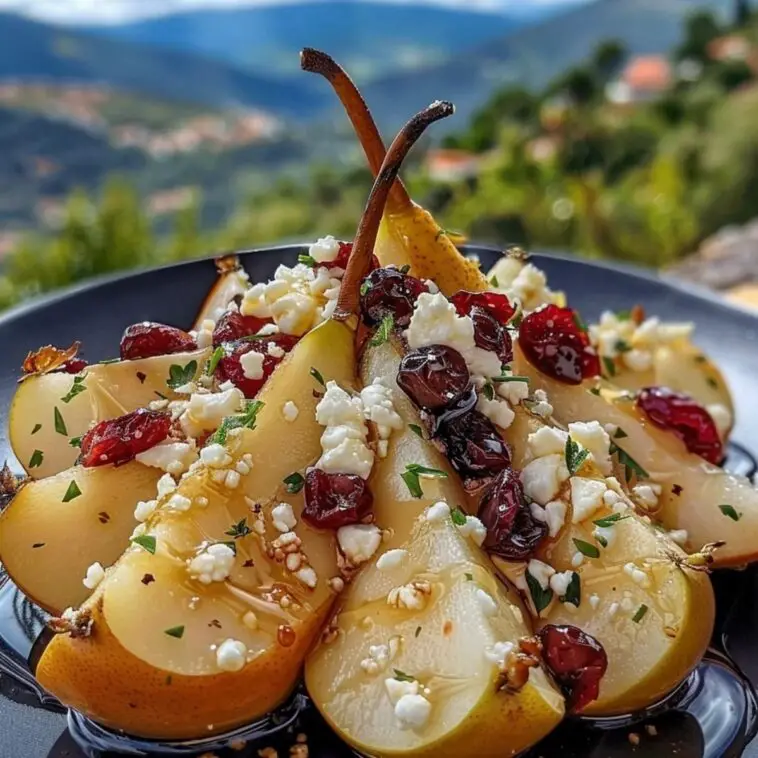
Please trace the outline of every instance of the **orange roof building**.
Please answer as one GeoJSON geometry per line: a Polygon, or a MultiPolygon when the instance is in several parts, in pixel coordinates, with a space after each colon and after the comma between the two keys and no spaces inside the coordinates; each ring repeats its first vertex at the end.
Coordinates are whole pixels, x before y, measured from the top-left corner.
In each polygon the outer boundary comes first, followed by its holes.
{"type": "Polygon", "coordinates": [[[464,150],[444,149],[433,149],[426,154],[425,167],[431,179],[435,181],[446,182],[456,182],[471,178],[478,174],[480,165],[480,158],[475,154],[464,150]]]}
{"type": "Polygon", "coordinates": [[[647,101],[653,99],[669,88],[672,82],[672,67],[668,60],[662,55],[648,55],[631,58],[618,79],[608,85],[607,97],[614,103],[621,104],[647,101]]]}

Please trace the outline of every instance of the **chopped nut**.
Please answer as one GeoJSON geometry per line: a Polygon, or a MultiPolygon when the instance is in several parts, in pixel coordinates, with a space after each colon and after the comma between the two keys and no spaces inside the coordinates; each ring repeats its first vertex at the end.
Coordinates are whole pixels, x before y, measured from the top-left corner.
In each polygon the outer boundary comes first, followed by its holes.
{"type": "Polygon", "coordinates": [[[73,638],[85,638],[90,636],[93,625],[93,621],[91,617],[91,612],[87,610],[68,608],[63,613],[60,618],[52,618],[48,623],[49,628],[56,634],[67,633],[73,638]]]}
{"type": "Polygon", "coordinates": [[[640,737],[637,733],[631,732],[630,732],[628,736],[628,742],[634,746],[638,746],[640,743],[640,737]]]}
{"type": "Polygon", "coordinates": [[[278,758],[278,754],[277,750],[272,747],[266,747],[257,751],[260,758],[278,758]]]}
{"type": "Polygon", "coordinates": [[[38,375],[43,375],[55,370],[70,360],[76,357],[80,347],[81,342],[75,341],[68,349],[61,349],[50,345],[44,346],[35,351],[29,351],[21,366],[24,374],[19,381],[20,382],[31,376],[38,375]]]}
{"type": "Polygon", "coordinates": [[[540,665],[542,648],[540,640],[536,637],[522,637],[518,642],[518,648],[511,651],[504,661],[496,686],[497,691],[504,690],[513,693],[519,692],[527,683],[529,676],[529,670],[540,665]]]}
{"type": "Polygon", "coordinates": [[[653,736],[657,736],[658,732],[656,727],[652,724],[647,724],[646,726],[645,724],[645,729],[648,735],[653,736]]]}

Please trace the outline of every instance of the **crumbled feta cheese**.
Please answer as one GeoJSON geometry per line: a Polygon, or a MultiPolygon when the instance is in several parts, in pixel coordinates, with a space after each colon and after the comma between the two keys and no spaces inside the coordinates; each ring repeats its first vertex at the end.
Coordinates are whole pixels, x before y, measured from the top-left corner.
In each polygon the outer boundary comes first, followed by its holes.
{"type": "Polygon", "coordinates": [[[571,496],[571,501],[573,509],[572,518],[572,523],[577,524],[587,520],[600,508],[604,505],[603,496],[607,488],[604,481],[574,476],[570,478],[571,496]]]}
{"type": "Polygon", "coordinates": [[[498,289],[505,292],[510,299],[518,301],[525,312],[529,312],[536,309],[542,305],[551,303],[560,304],[564,301],[560,292],[553,292],[547,285],[547,278],[544,272],[533,264],[519,261],[517,266],[499,267],[497,275],[498,281],[498,289]]]}
{"type": "Polygon", "coordinates": [[[258,619],[256,615],[252,610],[248,610],[243,616],[242,620],[244,625],[249,629],[254,631],[258,629],[258,619]]]}
{"type": "Polygon", "coordinates": [[[431,587],[428,582],[415,581],[392,589],[388,594],[387,599],[387,604],[393,607],[414,610],[422,610],[426,607],[427,598],[431,592],[431,587]]]}
{"type": "Polygon", "coordinates": [[[280,503],[272,509],[271,514],[273,522],[274,528],[281,533],[287,533],[296,526],[297,522],[292,506],[288,503],[280,503]]]}
{"type": "Polygon", "coordinates": [[[611,547],[615,542],[617,534],[617,525],[614,525],[606,527],[596,526],[593,530],[593,536],[597,542],[605,547],[611,547]]]}
{"type": "Polygon", "coordinates": [[[581,566],[584,561],[584,556],[580,551],[576,551],[573,556],[571,561],[572,567],[577,568],[581,566]]]}
{"type": "Polygon", "coordinates": [[[308,254],[318,263],[329,263],[334,261],[338,256],[340,248],[339,241],[335,239],[332,235],[328,235],[319,239],[314,243],[310,245],[308,254]]]}
{"type": "Polygon", "coordinates": [[[493,351],[484,350],[476,346],[474,338],[474,324],[469,316],[459,316],[454,306],[441,294],[422,293],[417,300],[414,312],[405,335],[410,347],[415,348],[436,344],[442,344],[453,348],[463,355],[471,373],[487,377],[499,376],[501,372],[501,361],[493,351]]]}
{"type": "Polygon", "coordinates": [[[166,473],[160,477],[157,483],[157,493],[158,499],[162,499],[166,495],[176,490],[176,482],[170,474],[166,473]]]}
{"type": "Polygon", "coordinates": [[[681,529],[668,531],[668,535],[672,541],[681,546],[685,546],[688,541],[688,531],[681,529]]]}
{"type": "Polygon", "coordinates": [[[241,355],[239,361],[245,378],[252,380],[261,380],[264,376],[263,365],[265,358],[265,354],[251,350],[241,355]]]}
{"type": "Polygon", "coordinates": [[[544,508],[550,538],[554,538],[558,534],[564,525],[565,521],[567,506],[562,500],[554,500],[547,503],[544,508]]]}
{"type": "Polygon", "coordinates": [[[532,413],[545,419],[549,418],[553,413],[553,407],[548,400],[548,397],[545,391],[539,389],[534,392],[532,399],[532,403],[530,409],[532,413]]]}
{"type": "Polygon", "coordinates": [[[285,354],[285,350],[274,342],[269,342],[267,345],[267,354],[271,357],[277,359],[283,358],[285,354]]]}
{"type": "Polygon", "coordinates": [[[226,449],[223,445],[217,443],[213,443],[203,448],[200,453],[200,459],[207,467],[216,469],[224,468],[230,465],[233,459],[228,453],[226,449]]]}
{"type": "Polygon", "coordinates": [[[377,550],[381,542],[381,531],[375,524],[354,524],[339,528],[337,532],[337,539],[340,550],[352,565],[356,566],[369,560],[377,550]]]}
{"type": "Polygon", "coordinates": [[[393,570],[398,567],[408,555],[408,551],[404,549],[391,549],[382,554],[378,559],[376,563],[377,570],[385,571],[393,570]]]}
{"type": "MultiPolygon", "coordinates": [[[[368,656],[360,662],[361,669],[370,675],[374,675],[386,669],[389,663],[395,659],[400,648],[401,637],[395,636],[390,639],[388,644],[374,645],[369,646],[368,656]]],[[[392,689],[393,695],[397,692],[392,689]]],[[[402,697],[403,692],[397,698],[402,697]]]]}
{"type": "Polygon", "coordinates": [[[612,465],[609,452],[610,438],[605,429],[596,421],[589,422],[575,422],[568,424],[569,433],[574,441],[578,443],[590,453],[590,458],[602,473],[607,476],[611,473],[612,465]]]}
{"type": "Polygon", "coordinates": [[[188,568],[191,577],[206,585],[216,582],[224,581],[229,577],[235,561],[235,551],[227,545],[222,543],[215,543],[204,548],[199,554],[189,561],[188,568]]]}
{"type": "Polygon", "coordinates": [[[94,590],[105,577],[105,571],[101,563],[96,562],[89,566],[86,572],[86,575],[82,582],[85,587],[90,590],[94,590]]]}
{"type": "Polygon", "coordinates": [[[622,500],[622,497],[616,492],[608,488],[603,495],[603,501],[604,505],[610,507],[614,506],[622,500]]]}
{"type": "Polygon", "coordinates": [[[247,649],[244,643],[230,638],[223,641],[216,650],[216,660],[218,668],[223,671],[230,672],[236,672],[241,670],[244,666],[246,661],[247,649]]]}
{"type": "Polygon", "coordinates": [[[590,605],[593,610],[597,609],[600,603],[600,598],[598,594],[594,593],[590,595],[589,600],[590,605]]]}
{"type": "Polygon", "coordinates": [[[732,425],[733,420],[732,415],[728,408],[722,404],[708,404],[705,409],[712,418],[722,439],[726,436],[732,425]]]}
{"type": "Polygon", "coordinates": [[[475,595],[478,603],[483,614],[488,617],[493,616],[497,613],[497,604],[490,594],[478,587],[475,591],[475,595]]]}
{"type": "Polygon", "coordinates": [[[496,397],[491,400],[484,396],[484,394],[479,394],[477,400],[476,409],[490,419],[494,424],[502,429],[506,429],[510,427],[515,418],[515,414],[510,405],[505,401],[498,397],[496,397]]]}
{"type": "Polygon", "coordinates": [[[178,512],[187,512],[191,507],[192,503],[191,499],[177,492],[172,494],[165,503],[165,508],[168,510],[178,512]]]}
{"type": "Polygon", "coordinates": [[[485,647],[484,651],[485,659],[497,665],[499,669],[503,669],[506,659],[515,648],[515,645],[511,642],[503,641],[499,641],[493,644],[485,647]]]}
{"type": "Polygon", "coordinates": [[[392,398],[392,390],[384,382],[382,378],[378,377],[373,380],[372,384],[368,385],[361,390],[360,397],[363,404],[365,418],[376,424],[379,440],[388,440],[393,430],[399,430],[403,428],[403,420],[395,410],[392,398]]]}
{"type": "Polygon", "coordinates": [[[236,414],[240,409],[244,400],[244,395],[238,388],[233,387],[224,391],[213,393],[192,394],[185,410],[181,417],[181,425],[188,437],[196,437],[204,431],[218,428],[225,417],[236,414]]]}
{"type": "MultiPolygon", "coordinates": [[[[529,384],[525,381],[506,381],[497,383],[497,394],[508,402],[513,408],[529,397],[529,384]]],[[[509,370],[505,370],[501,374],[506,377],[513,376],[513,372],[509,370]]]]}
{"type": "Polygon", "coordinates": [[[134,518],[139,522],[143,522],[147,521],[157,508],[157,500],[150,500],[148,501],[139,501],[135,507],[134,518]]]}
{"type": "Polygon", "coordinates": [[[555,498],[563,481],[567,478],[567,472],[564,461],[563,456],[558,454],[554,454],[534,459],[524,467],[521,473],[521,478],[526,495],[541,505],[545,505],[555,498]]]}
{"type": "Polygon", "coordinates": [[[165,441],[153,447],[136,455],[136,460],[144,465],[158,468],[173,475],[179,475],[188,469],[197,459],[197,451],[194,442],[183,442],[165,441]]]}
{"type": "Polygon", "coordinates": [[[284,405],[282,409],[282,413],[286,421],[290,422],[294,422],[297,418],[299,414],[299,410],[296,404],[292,401],[287,401],[284,405]]]}
{"type": "Polygon", "coordinates": [[[574,575],[574,571],[555,572],[549,579],[549,585],[557,597],[563,597],[566,593],[574,575]]]}
{"type": "Polygon", "coordinates": [[[650,586],[650,580],[646,572],[639,568],[633,563],[630,562],[624,565],[623,570],[634,582],[644,588],[650,586]]]}
{"type": "Polygon", "coordinates": [[[643,484],[641,485],[637,485],[633,488],[632,492],[639,504],[646,508],[651,509],[656,507],[658,503],[658,496],[660,493],[660,487],[649,484],[643,484]]]}
{"type": "Polygon", "coordinates": [[[308,565],[296,571],[294,575],[300,582],[310,588],[316,588],[318,581],[318,577],[314,569],[308,565]]]}
{"type": "Polygon", "coordinates": [[[239,472],[235,470],[230,470],[225,473],[224,486],[228,489],[236,489],[239,485],[241,480],[241,476],[239,472]]]}
{"type": "Polygon", "coordinates": [[[432,707],[430,702],[422,695],[418,694],[412,695],[405,695],[396,703],[394,711],[400,730],[418,730],[425,726],[429,719],[432,707]]]}
{"type": "Polygon", "coordinates": [[[568,435],[566,432],[549,426],[543,426],[535,432],[528,435],[527,443],[534,458],[544,457],[553,454],[564,455],[568,435]]]}
{"type": "Polygon", "coordinates": [[[451,512],[448,504],[443,501],[440,501],[427,508],[425,517],[428,522],[437,523],[444,521],[450,517],[451,512]]]}
{"type": "Polygon", "coordinates": [[[213,331],[214,331],[216,325],[214,320],[210,319],[204,319],[201,323],[200,328],[195,335],[195,340],[196,344],[199,349],[204,349],[212,346],[213,331]]]}
{"type": "Polygon", "coordinates": [[[547,590],[548,589],[550,577],[556,573],[554,568],[547,564],[536,559],[530,559],[527,566],[527,572],[536,579],[543,590],[547,590]]]}
{"type": "Polygon", "coordinates": [[[486,538],[487,534],[487,529],[480,519],[474,516],[466,515],[464,524],[455,524],[458,529],[464,537],[469,537],[477,546],[481,546],[486,538]]]}
{"type": "Polygon", "coordinates": [[[389,678],[384,681],[386,691],[390,701],[394,706],[403,696],[417,694],[419,690],[419,685],[418,681],[402,681],[393,678],[389,678]]]}

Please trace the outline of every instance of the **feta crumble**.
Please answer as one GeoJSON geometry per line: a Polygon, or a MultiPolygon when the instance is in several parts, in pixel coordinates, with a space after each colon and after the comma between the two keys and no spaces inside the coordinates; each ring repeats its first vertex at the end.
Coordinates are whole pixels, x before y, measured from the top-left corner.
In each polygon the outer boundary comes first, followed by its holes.
{"type": "Polygon", "coordinates": [[[377,550],[381,542],[381,531],[375,524],[354,524],[341,527],[337,531],[337,540],[340,550],[351,565],[356,566],[369,560],[377,550]]]}
{"type": "Polygon", "coordinates": [[[188,470],[191,465],[197,460],[198,454],[194,440],[185,442],[164,441],[145,451],[139,453],[135,456],[136,460],[144,465],[157,468],[173,475],[177,476],[188,470]]]}
{"type": "Polygon", "coordinates": [[[408,551],[404,549],[393,549],[387,551],[380,556],[377,561],[376,564],[377,569],[384,571],[389,571],[399,567],[408,555],[408,551]]]}
{"type": "Polygon", "coordinates": [[[368,385],[361,390],[360,395],[363,406],[365,418],[376,425],[377,435],[380,441],[387,441],[394,430],[399,430],[403,428],[403,420],[395,410],[392,398],[392,390],[384,382],[382,378],[378,377],[373,380],[372,384],[368,385]]]}
{"type": "Polygon", "coordinates": [[[265,354],[253,350],[250,350],[240,356],[240,365],[242,369],[244,377],[250,380],[261,380],[264,376],[263,364],[265,359],[265,354]]]}
{"type": "Polygon", "coordinates": [[[272,509],[271,514],[274,527],[279,533],[287,533],[296,526],[297,522],[292,506],[287,503],[280,503],[272,509]]]}
{"type": "Polygon", "coordinates": [[[206,547],[188,563],[188,569],[191,577],[206,585],[216,582],[224,581],[229,577],[235,561],[235,551],[226,544],[216,543],[206,547]]]}
{"type": "Polygon", "coordinates": [[[244,666],[246,661],[247,649],[244,643],[230,638],[223,641],[216,650],[216,661],[219,669],[226,672],[236,672],[241,670],[244,666]]]}
{"type": "Polygon", "coordinates": [[[88,567],[86,574],[82,582],[85,587],[90,590],[94,590],[105,577],[105,571],[103,567],[98,561],[88,567]]]}
{"type": "Polygon", "coordinates": [[[550,578],[556,573],[554,568],[547,564],[536,559],[530,559],[527,566],[527,572],[536,579],[542,589],[548,590],[550,578]]]}
{"type": "Polygon", "coordinates": [[[285,403],[282,409],[282,414],[286,421],[290,422],[294,422],[297,418],[299,414],[299,409],[295,403],[290,400],[285,403]]]}

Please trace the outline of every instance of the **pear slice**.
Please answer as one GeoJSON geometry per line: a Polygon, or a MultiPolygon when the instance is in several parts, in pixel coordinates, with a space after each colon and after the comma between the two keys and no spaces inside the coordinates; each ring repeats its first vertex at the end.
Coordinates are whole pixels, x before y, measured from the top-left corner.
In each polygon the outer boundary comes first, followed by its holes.
{"type": "Polygon", "coordinates": [[[368,268],[386,195],[404,157],[428,124],[451,113],[451,105],[440,102],[413,118],[395,139],[368,200],[342,286],[334,317],[308,333],[282,361],[273,380],[266,383],[256,403],[219,437],[195,469],[184,476],[174,492],[165,493],[152,516],[134,537],[133,544],[107,573],[94,594],[77,611],[59,622],[62,632],[68,623],[70,633],[57,635],[45,649],[35,672],[40,683],[67,705],[110,727],[146,737],[188,738],[220,732],[263,715],[281,702],[293,688],[304,658],[320,631],[334,598],[329,579],[338,574],[334,534],[312,530],[300,520],[303,495],[283,481],[314,463],[321,453],[321,428],[315,419],[317,399],[315,380],[333,380],[344,387],[353,386],[355,370],[355,328],[360,283],[368,268]],[[282,408],[293,402],[299,413],[285,422],[282,408]]]}
{"type": "Polygon", "coordinates": [[[92,365],[86,368],[79,377],[64,373],[52,373],[31,377],[21,382],[13,399],[9,413],[9,438],[15,455],[31,477],[37,479],[53,475],[74,465],[79,453],[78,449],[70,444],[70,440],[84,434],[92,424],[136,410],[161,397],[176,399],[177,395],[167,384],[170,367],[175,364],[185,366],[193,361],[201,371],[210,353],[210,348],[188,352],[134,360],[92,365]],[[85,389],[64,402],[77,382],[85,389]],[[43,454],[39,466],[31,466],[35,450],[43,454]]]}
{"type": "MultiPolygon", "coordinates": [[[[391,189],[374,252],[382,265],[411,266],[411,274],[419,278],[432,278],[444,294],[451,295],[459,290],[482,291],[488,288],[487,282],[476,263],[461,256],[454,244],[429,213],[410,199],[400,179],[397,179],[391,189]]],[[[345,71],[328,54],[306,47],[301,53],[301,66],[303,70],[320,74],[330,82],[343,105],[360,141],[373,174],[377,176],[385,155],[384,144],[366,103],[345,71]]]]}
{"type": "Polygon", "coordinates": [[[216,321],[228,310],[231,303],[239,296],[243,294],[250,286],[249,277],[242,267],[240,260],[235,254],[217,258],[215,262],[218,273],[218,277],[205,299],[197,315],[193,325],[193,330],[200,330],[203,321],[208,320],[216,321]]]}
{"type": "Polygon", "coordinates": [[[714,566],[741,566],[758,558],[758,547],[755,537],[758,532],[758,492],[747,479],[729,473],[688,452],[682,442],[672,434],[651,424],[627,397],[612,390],[602,390],[599,396],[592,391],[593,383],[574,386],[555,381],[538,370],[516,348],[513,371],[529,377],[531,388],[546,390],[554,409],[553,417],[564,425],[574,421],[598,421],[602,424],[616,424],[626,436],[613,442],[639,466],[641,482],[649,481],[662,487],[657,505],[649,515],[669,530],[684,530],[686,534],[686,547],[691,553],[710,543],[725,541],[724,545],[713,554],[714,566]]]}
{"type": "Polygon", "coordinates": [[[389,343],[367,352],[360,371],[365,384],[380,375],[393,390],[393,405],[407,427],[389,440],[388,455],[377,462],[371,479],[375,519],[388,533],[379,551],[400,550],[401,560],[388,568],[376,560],[365,566],[341,598],[339,612],[330,624],[330,633],[306,662],[306,685],[316,705],[340,736],[359,750],[375,756],[454,756],[469,754],[474,743],[477,756],[515,755],[543,738],[563,717],[563,700],[539,667],[533,668],[524,687],[516,692],[498,691],[499,668],[493,655],[499,643],[516,645],[531,633],[517,594],[496,579],[488,557],[454,526],[449,513],[438,521],[425,518],[428,507],[440,500],[455,505],[467,501],[463,489],[446,460],[433,446],[410,430],[408,424],[421,424],[416,410],[394,382],[401,354],[389,343]],[[413,678],[431,709],[425,724],[410,728],[399,720],[386,681],[413,678]],[[413,498],[401,476],[411,462],[443,472],[447,478],[422,479],[423,497],[413,498]],[[415,586],[430,593],[421,597],[418,608],[397,607],[387,600],[401,587],[415,586]]]}
{"type": "Polygon", "coordinates": [[[60,614],[65,608],[79,605],[91,592],[82,584],[88,568],[97,561],[103,566],[111,565],[123,553],[126,542],[137,523],[133,514],[136,501],[154,499],[160,471],[134,461],[119,467],[86,468],[78,466],[45,479],[26,483],[0,515],[0,554],[5,569],[20,589],[33,601],[51,613],[60,614]],[[73,481],[76,486],[76,491],[70,491],[73,481]]]}
{"type": "MultiPolygon", "coordinates": [[[[614,508],[603,505],[580,523],[573,523],[573,507],[567,491],[562,499],[567,503],[565,524],[555,538],[547,541],[534,557],[551,566],[558,572],[574,571],[579,577],[581,599],[577,608],[561,602],[554,594],[551,603],[538,615],[537,624],[571,624],[594,636],[603,646],[608,657],[607,671],[600,683],[600,696],[583,710],[584,714],[607,715],[632,712],[655,703],[677,686],[699,662],[709,643],[713,628],[715,608],[713,590],[706,574],[687,568],[684,553],[671,539],[635,512],[630,501],[617,491],[620,505],[614,508]],[[580,546],[594,556],[584,555],[581,565],[574,564],[580,546]],[[597,520],[606,523],[598,539],[595,533],[597,520]]],[[[504,435],[512,448],[515,467],[522,469],[528,460],[526,436],[546,426],[519,407],[516,420],[504,435]]],[[[604,481],[604,476],[588,461],[578,473],[582,479],[604,481]]],[[[523,587],[523,566],[497,562],[509,577],[520,575],[519,585],[523,587]]],[[[568,491],[570,487],[567,481],[563,486],[568,491]]]]}

